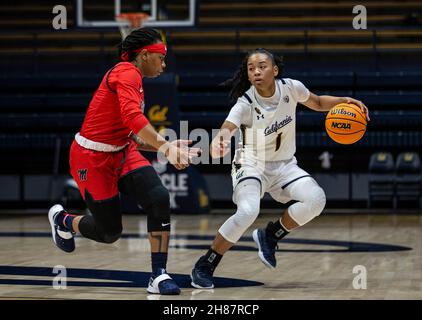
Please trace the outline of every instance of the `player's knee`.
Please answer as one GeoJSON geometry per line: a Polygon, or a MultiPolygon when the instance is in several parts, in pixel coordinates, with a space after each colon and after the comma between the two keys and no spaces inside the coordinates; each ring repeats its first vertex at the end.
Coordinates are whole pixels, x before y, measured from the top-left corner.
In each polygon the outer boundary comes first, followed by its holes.
{"type": "Polygon", "coordinates": [[[322,188],[315,183],[311,185],[308,184],[306,196],[303,197],[301,201],[294,204],[289,207],[289,213],[292,219],[293,219],[301,226],[307,223],[312,220],[316,217],[320,215],[324,208],[326,203],[326,199],[325,194],[322,188]]]}
{"type": "Polygon", "coordinates": [[[315,217],[321,214],[326,204],[326,196],[324,191],[321,187],[317,186],[314,186],[314,187],[310,193],[310,197],[307,204],[311,213],[315,217]]]}
{"type": "Polygon", "coordinates": [[[147,224],[148,232],[155,231],[170,231],[170,196],[168,190],[163,185],[155,170],[150,166],[146,166],[129,174],[120,180],[119,184],[120,188],[128,193],[130,192],[134,192],[138,203],[147,214],[147,224]]]}
{"type": "Polygon", "coordinates": [[[83,235],[102,243],[112,243],[117,241],[121,237],[122,229],[120,207],[120,201],[118,196],[109,199],[97,201],[93,199],[92,195],[86,190],[85,193],[85,198],[88,206],[93,216],[87,216],[80,221],[80,230],[83,235]]]}
{"type": "Polygon", "coordinates": [[[144,208],[147,213],[147,224],[148,232],[157,231],[170,231],[170,199],[168,190],[162,185],[158,185],[148,192],[151,201],[149,206],[146,208],[144,208]]]}
{"type": "Polygon", "coordinates": [[[305,224],[321,214],[325,206],[326,202],[325,192],[318,186],[313,186],[310,191],[307,199],[303,202],[304,206],[301,214],[301,225],[305,224]]]}
{"type": "Polygon", "coordinates": [[[143,209],[147,210],[147,214],[159,219],[168,218],[170,213],[170,199],[168,190],[162,185],[159,185],[148,191],[148,195],[150,199],[150,203],[148,207],[143,209]]]}
{"type": "Polygon", "coordinates": [[[124,190],[125,193],[134,193],[135,196],[138,203],[145,211],[147,215],[157,219],[168,218],[170,210],[170,198],[168,190],[163,185],[155,170],[151,166],[147,166],[138,169],[122,178],[119,182],[119,189],[124,190]]]}
{"type": "Polygon", "coordinates": [[[121,228],[119,232],[119,230],[103,232],[101,235],[101,238],[102,242],[109,244],[116,242],[119,238],[120,239],[122,232],[121,228]]]}
{"type": "Polygon", "coordinates": [[[121,237],[122,233],[122,226],[121,224],[113,223],[106,223],[102,222],[104,223],[98,223],[96,227],[97,234],[99,239],[97,240],[100,242],[110,244],[115,242],[121,237]]]}
{"type": "Polygon", "coordinates": [[[256,219],[259,214],[260,208],[260,201],[252,201],[252,199],[249,201],[243,201],[238,204],[237,212],[234,216],[234,222],[237,226],[245,228],[249,227],[256,219]]]}
{"type": "Polygon", "coordinates": [[[238,203],[238,207],[236,213],[226,220],[226,222],[220,227],[219,232],[226,240],[232,243],[236,243],[242,235],[255,220],[259,214],[260,206],[260,202],[258,197],[258,201],[253,201],[251,198],[250,201],[243,201],[238,203]]]}

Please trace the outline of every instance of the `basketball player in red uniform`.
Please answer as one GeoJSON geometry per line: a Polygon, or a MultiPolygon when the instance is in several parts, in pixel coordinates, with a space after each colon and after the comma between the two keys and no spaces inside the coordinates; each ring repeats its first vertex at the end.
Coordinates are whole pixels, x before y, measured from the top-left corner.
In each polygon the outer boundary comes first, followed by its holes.
{"type": "Polygon", "coordinates": [[[188,149],[188,142],[179,140],[170,143],[157,133],[143,113],[144,107],[144,93],[142,83],[143,77],[157,77],[162,73],[165,67],[166,46],[162,41],[160,33],[154,29],[143,28],[132,31],[119,45],[119,55],[122,61],[109,70],[103,78],[91,101],[80,131],[75,137],[70,150],[70,172],[77,184],[91,214],[80,216],[71,215],[60,205],[54,205],[49,212],[49,219],[54,243],[65,252],[71,252],[75,249],[74,234],[78,231],[83,237],[102,243],[113,243],[120,238],[122,230],[122,217],[119,200],[119,192],[132,195],[147,213],[147,227],[151,250],[152,275],[147,289],[149,293],[165,294],[169,295],[180,294],[180,290],[176,282],[166,273],[167,256],[170,233],[170,215],[169,194],[154,169],[138,150],[160,150],[177,169],[185,169],[189,164],[191,154],[200,151],[195,148],[188,149]]]}

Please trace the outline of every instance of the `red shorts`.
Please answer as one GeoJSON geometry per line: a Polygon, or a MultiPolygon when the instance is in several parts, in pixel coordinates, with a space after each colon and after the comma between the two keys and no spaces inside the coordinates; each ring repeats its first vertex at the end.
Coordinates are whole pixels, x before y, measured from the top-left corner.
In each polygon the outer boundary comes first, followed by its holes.
{"type": "Polygon", "coordinates": [[[94,200],[103,200],[112,198],[118,195],[118,180],[123,176],[141,167],[150,166],[150,162],[142,156],[140,152],[136,150],[136,144],[132,140],[129,145],[121,151],[115,152],[101,152],[90,150],[80,146],[76,141],[73,141],[70,151],[70,172],[77,184],[83,198],[85,199],[85,190],[88,190],[94,200]]]}

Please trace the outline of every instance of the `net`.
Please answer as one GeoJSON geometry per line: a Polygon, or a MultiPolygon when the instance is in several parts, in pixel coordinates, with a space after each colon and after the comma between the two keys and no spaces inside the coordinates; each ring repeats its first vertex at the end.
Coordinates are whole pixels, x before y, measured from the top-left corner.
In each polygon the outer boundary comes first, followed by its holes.
{"type": "Polygon", "coordinates": [[[123,39],[124,39],[129,35],[132,30],[142,27],[143,23],[149,18],[149,15],[145,13],[141,12],[134,12],[132,13],[124,13],[120,14],[115,17],[116,21],[119,22],[119,28],[123,39]]]}

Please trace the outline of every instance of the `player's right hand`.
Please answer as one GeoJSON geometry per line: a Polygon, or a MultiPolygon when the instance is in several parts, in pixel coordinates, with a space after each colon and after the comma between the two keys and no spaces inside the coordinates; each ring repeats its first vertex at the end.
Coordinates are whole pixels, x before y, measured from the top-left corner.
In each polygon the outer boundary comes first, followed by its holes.
{"type": "Polygon", "coordinates": [[[370,121],[369,114],[369,110],[365,104],[363,102],[350,97],[346,97],[347,101],[347,103],[354,104],[360,108],[362,112],[366,115],[367,121],[370,121]]]}
{"type": "MultiPolygon", "coordinates": [[[[189,164],[192,163],[192,160],[197,157],[201,156],[202,152],[202,150],[201,148],[193,147],[188,147],[189,153],[189,164]]],[[[186,140],[178,139],[180,140],[175,140],[169,143],[178,147],[182,147],[184,148],[188,146],[194,142],[191,140],[186,140]]]]}
{"type": "Polygon", "coordinates": [[[187,168],[189,165],[189,147],[185,144],[180,144],[179,146],[172,144],[170,144],[168,149],[166,150],[165,155],[168,160],[176,169],[181,170],[187,168]]]}
{"type": "Polygon", "coordinates": [[[220,139],[220,141],[211,143],[210,148],[210,154],[212,158],[217,158],[224,157],[230,150],[229,146],[231,141],[227,140],[220,139]]]}

